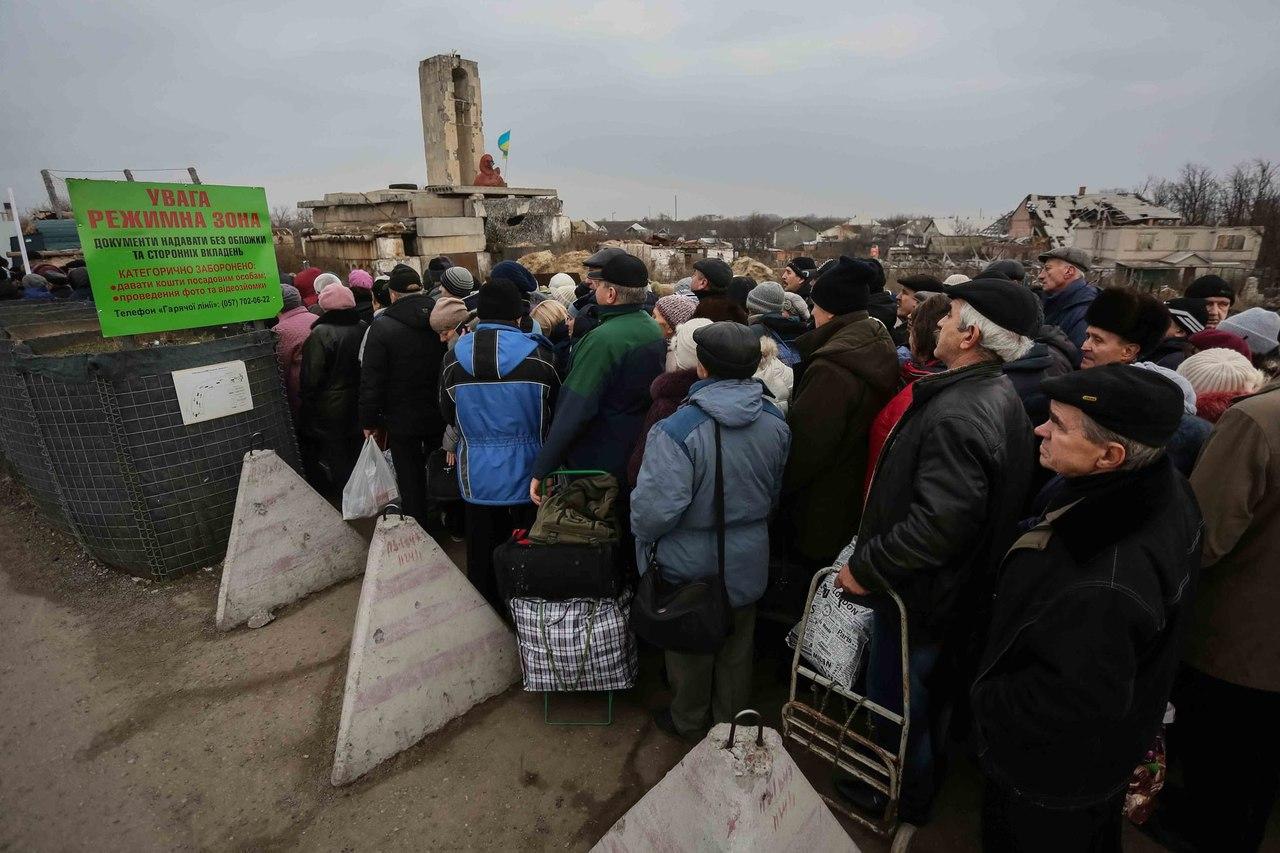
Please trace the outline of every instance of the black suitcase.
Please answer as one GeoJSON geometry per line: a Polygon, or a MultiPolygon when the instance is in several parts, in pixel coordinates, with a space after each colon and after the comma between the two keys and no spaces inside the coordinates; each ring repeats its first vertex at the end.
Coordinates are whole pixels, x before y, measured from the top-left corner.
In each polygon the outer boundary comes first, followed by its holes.
{"type": "Polygon", "coordinates": [[[618,563],[616,542],[593,545],[565,544],[544,545],[532,544],[525,537],[528,531],[520,530],[494,551],[493,560],[498,588],[503,601],[518,597],[559,601],[575,598],[617,598],[623,591],[623,578],[618,563]]]}

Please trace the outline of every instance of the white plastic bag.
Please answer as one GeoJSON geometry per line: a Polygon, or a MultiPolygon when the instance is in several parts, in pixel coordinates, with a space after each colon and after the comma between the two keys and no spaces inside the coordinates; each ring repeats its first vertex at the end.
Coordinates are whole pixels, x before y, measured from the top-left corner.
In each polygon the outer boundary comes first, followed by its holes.
{"type": "Polygon", "coordinates": [[[369,436],[366,440],[343,492],[342,510],[344,520],[373,517],[388,504],[397,501],[400,496],[394,473],[373,437],[369,436]]]}
{"type": "MultiPolygon", "coordinates": [[[[840,686],[850,690],[856,679],[869,643],[874,621],[874,612],[869,608],[856,602],[853,597],[845,595],[836,587],[836,575],[830,575],[815,591],[806,628],[802,656],[809,661],[815,670],[840,686]]],[[[856,544],[856,540],[841,552],[835,563],[837,567],[845,565],[851,557],[856,544]]],[[[787,645],[794,650],[800,625],[796,624],[786,637],[787,645]]]]}

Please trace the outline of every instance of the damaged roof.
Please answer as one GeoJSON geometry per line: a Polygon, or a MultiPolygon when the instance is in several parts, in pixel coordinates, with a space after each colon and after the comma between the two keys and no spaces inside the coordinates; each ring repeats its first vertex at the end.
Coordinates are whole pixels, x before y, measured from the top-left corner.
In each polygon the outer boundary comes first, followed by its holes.
{"type": "Polygon", "coordinates": [[[1080,223],[1103,223],[1113,226],[1144,224],[1163,221],[1175,223],[1181,219],[1180,215],[1169,209],[1149,202],[1134,193],[1116,192],[1112,193],[1091,193],[1079,195],[1028,195],[1024,201],[1028,211],[1037,226],[1055,247],[1066,245],[1071,231],[1080,223]]]}

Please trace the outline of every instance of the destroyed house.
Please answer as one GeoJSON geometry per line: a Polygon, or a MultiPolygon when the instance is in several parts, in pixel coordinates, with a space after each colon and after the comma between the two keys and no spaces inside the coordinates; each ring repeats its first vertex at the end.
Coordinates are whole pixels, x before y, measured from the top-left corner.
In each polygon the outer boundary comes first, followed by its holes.
{"type": "Polygon", "coordinates": [[[1029,195],[1009,214],[1006,235],[1010,239],[1042,242],[1051,248],[1072,245],[1071,235],[1076,226],[1125,227],[1139,225],[1177,225],[1182,218],[1175,211],[1151,203],[1135,193],[1123,192],[1087,193],[1083,186],[1076,195],[1029,195]]]}

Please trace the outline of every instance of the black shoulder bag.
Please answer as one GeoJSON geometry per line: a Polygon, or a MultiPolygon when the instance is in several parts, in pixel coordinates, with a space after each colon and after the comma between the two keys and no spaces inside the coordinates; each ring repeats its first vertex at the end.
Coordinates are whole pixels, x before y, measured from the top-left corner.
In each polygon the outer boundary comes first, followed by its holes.
{"type": "Polygon", "coordinates": [[[725,516],[720,424],[715,421],[715,455],[716,473],[714,497],[717,529],[718,575],[679,584],[664,582],[656,556],[656,543],[651,547],[648,569],[640,579],[631,606],[631,626],[636,635],[664,650],[694,654],[709,654],[719,650],[733,630],[733,616],[725,583],[725,516]]]}

